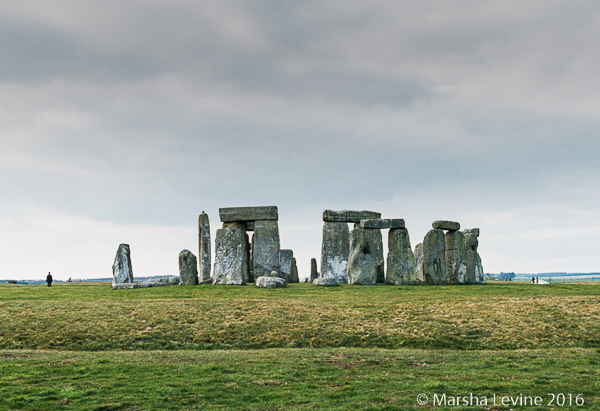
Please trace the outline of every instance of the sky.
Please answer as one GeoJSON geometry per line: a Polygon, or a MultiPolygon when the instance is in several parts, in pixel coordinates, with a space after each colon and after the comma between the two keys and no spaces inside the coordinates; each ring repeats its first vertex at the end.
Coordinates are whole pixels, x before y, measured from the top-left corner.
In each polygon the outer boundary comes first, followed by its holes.
{"type": "Polygon", "coordinates": [[[383,218],[404,218],[414,249],[437,219],[459,221],[462,228],[480,228],[479,249],[485,273],[600,272],[600,75],[600,4],[595,1],[313,1],[62,1],[1,1],[0,7],[0,279],[41,279],[51,270],[55,279],[111,277],[113,259],[120,243],[130,243],[134,276],[178,275],[178,254],[185,248],[198,255],[198,216],[203,210],[209,215],[213,240],[220,223],[218,207],[278,205],[281,247],[294,250],[301,278],[310,275],[310,258],[320,259],[323,209],[380,211],[383,218]]]}

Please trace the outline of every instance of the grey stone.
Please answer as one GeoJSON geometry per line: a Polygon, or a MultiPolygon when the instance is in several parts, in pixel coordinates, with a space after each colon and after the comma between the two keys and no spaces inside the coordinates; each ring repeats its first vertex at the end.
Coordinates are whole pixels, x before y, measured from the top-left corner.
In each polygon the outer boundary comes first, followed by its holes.
{"type": "Polygon", "coordinates": [[[445,243],[446,249],[445,253],[446,261],[446,271],[448,284],[464,284],[468,282],[466,278],[467,272],[465,246],[465,241],[464,234],[459,231],[448,231],[445,235],[445,243]]]}
{"type": "Polygon", "coordinates": [[[261,288],[280,288],[285,286],[286,282],[283,278],[275,277],[269,277],[261,276],[256,279],[256,286],[260,287],[261,288]]]}
{"type": "Polygon", "coordinates": [[[217,284],[240,285],[244,283],[244,262],[246,253],[245,246],[244,230],[233,228],[222,228],[217,231],[215,241],[215,261],[213,277],[213,284],[217,284]]]}
{"type": "Polygon", "coordinates": [[[114,262],[112,267],[113,275],[113,279],[112,284],[133,283],[133,276],[130,251],[130,246],[127,244],[120,244],[116,254],[114,262]]]}
{"type": "Polygon", "coordinates": [[[250,274],[250,247],[249,238],[246,232],[246,223],[242,222],[228,222],[223,224],[223,228],[236,229],[242,231],[243,235],[244,242],[242,268],[242,275],[244,283],[248,283],[251,281],[250,274]]]}
{"type": "Polygon", "coordinates": [[[276,271],[277,275],[281,277],[279,257],[280,251],[280,242],[278,226],[278,222],[271,220],[259,220],[255,222],[255,229],[253,237],[252,253],[253,261],[253,270],[255,278],[262,276],[268,276],[272,271],[276,271]]]}
{"type": "Polygon", "coordinates": [[[203,282],[207,280],[211,277],[211,244],[210,225],[208,215],[203,211],[200,215],[198,220],[199,238],[199,271],[198,269],[199,277],[199,281],[203,282]]]}
{"type": "Polygon", "coordinates": [[[361,220],[360,227],[370,229],[388,229],[405,228],[405,221],[402,219],[370,219],[368,220],[361,220]]]}
{"type": "Polygon", "coordinates": [[[445,230],[456,231],[460,230],[460,224],[457,222],[448,221],[442,220],[437,220],[432,223],[433,230],[434,229],[438,229],[445,230]]]}
{"type": "Polygon", "coordinates": [[[112,288],[115,290],[127,289],[131,289],[148,288],[161,286],[176,285],[180,284],[180,277],[175,277],[161,278],[151,278],[146,281],[137,283],[126,283],[112,284],[112,288]]]}
{"type": "Polygon", "coordinates": [[[214,283],[213,282],[212,276],[211,278],[209,278],[205,280],[200,281],[199,279],[199,285],[210,284],[214,283]]]}
{"type": "Polygon", "coordinates": [[[254,221],[248,221],[247,223],[246,221],[247,231],[254,231],[254,221]]]}
{"type": "Polygon", "coordinates": [[[394,285],[411,285],[417,283],[415,258],[411,246],[407,228],[394,228],[389,231],[388,238],[388,250],[386,276],[386,283],[394,285]]]}
{"type": "Polygon", "coordinates": [[[182,250],[179,255],[179,271],[182,285],[198,285],[198,280],[197,260],[195,256],[188,250],[182,250]]]}
{"type": "Polygon", "coordinates": [[[441,229],[431,229],[426,235],[423,242],[424,268],[424,275],[427,283],[439,285],[447,283],[446,265],[445,252],[445,240],[444,231],[441,229]]]}
{"type": "Polygon", "coordinates": [[[222,222],[234,222],[236,221],[243,222],[261,220],[278,220],[278,210],[277,206],[255,206],[253,207],[242,207],[220,208],[219,211],[220,218],[222,222]]]}
{"type": "Polygon", "coordinates": [[[466,279],[467,283],[471,283],[480,284],[485,283],[485,277],[480,257],[477,250],[478,246],[478,239],[476,234],[472,233],[467,233],[465,236],[466,260],[466,279]]]}
{"type": "Polygon", "coordinates": [[[298,272],[297,263],[295,258],[292,258],[292,265],[290,279],[290,283],[299,283],[299,277],[298,272]]]}
{"type": "Polygon", "coordinates": [[[339,286],[338,281],[334,278],[316,278],[313,282],[314,285],[321,286],[329,287],[334,286],[339,286]]]}
{"type": "Polygon", "coordinates": [[[287,282],[291,282],[292,263],[293,255],[293,251],[288,249],[281,249],[280,252],[280,263],[281,277],[287,282]]]}
{"type": "Polygon", "coordinates": [[[181,283],[181,278],[176,276],[172,276],[168,277],[164,277],[160,278],[152,277],[145,281],[140,283],[143,284],[148,283],[152,283],[160,285],[180,285],[181,283]]]}
{"type": "Polygon", "coordinates": [[[347,283],[347,269],[349,253],[349,231],[347,223],[343,222],[325,222],[323,226],[323,231],[321,257],[321,269],[320,278],[334,278],[339,282],[347,283]]]}
{"type": "Polygon", "coordinates": [[[415,271],[417,283],[425,283],[426,281],[424,271],[424,260],[423,245],[424,244],[420,243],[415,246],[414,257],[415,255],[415,271]]]}
{"type": "Polygon", "coordinates": [[[383,264],[383,252],[381,231],[374,229],[364,229],[359,227],[352,230],[350,238],[350,253],[348,263],[348,284],[359,285],[372,285],[379,281],[384,281],[383,264]]]}
{"type": "Polygon", "coordinates": [[[480,234],[480,229],[478,228],[474,228],[472,229],[467,229],[463,230],[463,233],[466,234],[475,234],[478,238],[480,234]]]}
{"type": "Polygon", "coordinates": [[[317,270],[317,262],[315,258],[312,258],[311,261],[311,271],[310,282],[311,282],[315,281],[313,280],[319,277],[319,274],[317,270]]]}
{"type": "Polygon", "coordinates": [[[323,215],[323,222],[343,222],[350,223],[348,222],[358,223],[362,220],[374,219],[378,219],[381,217],[381,213],[374,212],[370,211],[358,211],[346,210],[338,211],[328,210],[324,210],[323,215]]]}

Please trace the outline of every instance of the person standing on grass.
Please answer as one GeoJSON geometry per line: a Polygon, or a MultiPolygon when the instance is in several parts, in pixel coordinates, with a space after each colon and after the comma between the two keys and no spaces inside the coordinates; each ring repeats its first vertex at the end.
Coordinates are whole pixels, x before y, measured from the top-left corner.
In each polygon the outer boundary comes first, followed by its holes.
{"type": "Polygon", "coordinates": [[[53,282],[53,278],[50,272],[48,272],[48,274],[46,278],[46,280],[48,287],[51,287],[51,283],[53,282]]]}

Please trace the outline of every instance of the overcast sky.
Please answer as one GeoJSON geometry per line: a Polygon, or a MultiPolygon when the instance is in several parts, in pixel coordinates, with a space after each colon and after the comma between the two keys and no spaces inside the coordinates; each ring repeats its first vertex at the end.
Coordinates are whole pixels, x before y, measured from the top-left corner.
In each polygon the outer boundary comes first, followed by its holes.
{"type": "Polygon", "coordinates": [[[278,205],[282,248],[293,248],[302,278],[310,274],[310,257],[319,260],[323,209],[363,209],[381,212],[383,218],[405,218],[414,249],[437,219],[458,220],[463,228],[480,227],[480,252],[485,272],[600,272],[600,75],[600,4],[596,1],[222,1],[39,1],[0,1],[0,279],[42,278],[51,270],[56,279],[108,277],[119,243],[131,244],[134,276],[178,274],[178,253],[185,248],[197,254],[197,218],[203,210],[208,213],[213,233],[220,225],[218,207],[278,205]]]}

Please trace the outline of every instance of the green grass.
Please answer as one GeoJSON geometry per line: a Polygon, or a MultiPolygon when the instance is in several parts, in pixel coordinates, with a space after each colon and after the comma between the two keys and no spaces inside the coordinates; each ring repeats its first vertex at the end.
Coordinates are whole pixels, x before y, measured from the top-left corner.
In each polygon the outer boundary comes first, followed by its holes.
{"type": "Polygon", "coordinates": [[[259,410],[358,409],[362,410],[487,409],[483,407],[433,407],[433,394],[491,396],[541,396],[547,405],[549,393],[583,394],[584,406],[520,407],[488,406],[490,410],[528,409],[555,410],[599,409],[600,367],[600,288],[597,284],[538,285],[505,283],[467,286],[347,286],[324,288],[298,283],[282,289],[268,290],[247,286],[164,287],[113,291],[109,284],[58,284],[50,288],[43,286],[0,285],[0,410],[121,410],[240,409],[259,410]],[[425,406],[417,405],[416,396],[425,392],[431,401],[425,406]]]}

